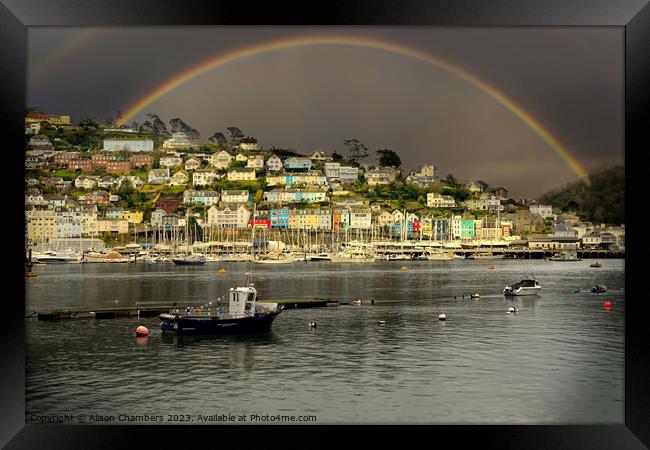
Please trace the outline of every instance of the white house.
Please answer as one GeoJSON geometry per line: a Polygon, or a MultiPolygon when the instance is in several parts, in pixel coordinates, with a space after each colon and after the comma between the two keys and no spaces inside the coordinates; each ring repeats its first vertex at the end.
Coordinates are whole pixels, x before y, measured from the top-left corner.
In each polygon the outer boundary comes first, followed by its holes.
{"type": "Polygon", "coordinates": [[[193,172],[192,177],[192,184],[195,186],[207,186],[211,184],[219,178],[219,174],[216,171],[207,169],[198,169],[193,172]]]}
{"type": "Polygon", "coordinates": [[[228,207],[220,208],[213,204],[208,210],[208,225],[218,227],[243,228],[247,228],[249,223],[251,213],[247,208],[242,205],[235,207],[228,207]]]}
{"type": "Polygon", "coordinates": [[[183,162],[182,158],[178,156],[172,156],[168,155],[166,156],[162,156],[160,159],[160,166],[163,167],[171,168],[182,164],[183,162]]]}
{"type": "Polygon", "coordinates": [[[223,150],[219,152],[212,154],[209,159],[211,165],[218,169],[224,169],[229,167],[231,163],[233,158],[231,154],[223,150]]]}
{"type": "Polygon", "coordinates": [[[456,203],[453,197],[449,195],[443,195],[436,193],[427,193],[427,206],[431,208],[451,208],[456,207],[456,203]]]}
{"type": "Polygon", "coordinates": [[[194,170],[200,168],[201,164],[201,161],[197,158],[195,157],[191,157],[185,161],[185,165],[184,166],[185,170],[194,170]]]}
{"type": "Polygon", "coordinates": [[[249,199],[249,190],[224,190],[221,194],[221,201],[225,203],[247,203],[249,199]]]}
{"type": "Polygon", "coordinates": [[[173,186],[189,184],[189,176],[186,171],[182,170],[180,170],[173,174],[171,178],[170,179],[170,184],[173,186]]]}
{"type": "Polygon", "coordinates": [[[247,163],[247,167],[249,168],[258,169],[263,169],[264,167],[264,156],[261,154],[255,154],[251,155],[248,155],[247,163]]]}
{"type": "Polygon", "coordinates": [[[170,179],[170,173],[169,168],[161,168],[159,169],[153,169],[149,172],[148,177],[148,183],[153,184],[165,184],[169,183],[170,179]]]}
{"type": "Polygon", "coordinates": [[[544,218],[553,217],[552,205],[543,205],[537,204],[535,205],[530,205],[529,208],[530,213],[535,214],[537,214],[544,218]]]}
{"type": "Polygon", "coordinates": [[[276,155],[272,155],[266,162],[268,172],[269,171],[276,172],[281,170],[283,169],[283,165],[281,159],[276,155]]]}
{"type": "Polygon", "coordinates": [[[370,210],[364,209],[351,209],[349,216],[350,221],[349,224],[350,229],[370,229],[372,222],[372,215],[370,210]]]}

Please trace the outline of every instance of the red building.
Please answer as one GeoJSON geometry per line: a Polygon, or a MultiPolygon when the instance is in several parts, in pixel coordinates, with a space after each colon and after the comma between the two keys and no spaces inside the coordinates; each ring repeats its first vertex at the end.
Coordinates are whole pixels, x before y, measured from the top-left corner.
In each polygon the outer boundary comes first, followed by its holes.
{"type": "Polygon", "coordinates": [[[146,155],[134,155],[130,158],[130,162],[131,162],[133,167],[138,167],[145,166],[152,167],[154,163],[154,159],[152,156],[146,155]]]}
{"type": "Polygon", "coordinates": [[[110,162],[115,160],[115,156],[111,155],[103,154],[96,154],[91,156],[91,160],[93,163],[93,167],[98,168],[106,168],[107,164],[110,162]]]}
{"type": "Polygon", "coordinates": [[[81,153],[75,152],[66,152],[64,153],[58,153],[53,156],[52,160],[55,165],[61,166],[65,166],[71,161],[79,158],[81,153]]]}
{"type": "Polygon", "coordinates": [[[79,159],[77,160],[72,160],[67,163],[67,169],[70,170],[74,170],[79,169],[85,172],[94,170],[93,169],[93,162],[90,160],[83,160],[79,159]]]}
{"type": "Polygon", "coordinates": [[[106,166],[106,172],[116,174],[127,174],[131,172],[132,166],[130,161],[109,161],[106,166]]]}

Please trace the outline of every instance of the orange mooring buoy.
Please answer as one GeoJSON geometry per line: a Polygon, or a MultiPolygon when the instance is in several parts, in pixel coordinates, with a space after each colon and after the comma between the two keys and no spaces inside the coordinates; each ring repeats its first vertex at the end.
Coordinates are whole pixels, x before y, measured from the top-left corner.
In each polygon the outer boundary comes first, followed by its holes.
{"type": "Polygon", "coordinates": [[[148,336],[149,332],[149,331],[146,327],[142,326],[138,326],[135,332],[136,336],[148,336]]]}

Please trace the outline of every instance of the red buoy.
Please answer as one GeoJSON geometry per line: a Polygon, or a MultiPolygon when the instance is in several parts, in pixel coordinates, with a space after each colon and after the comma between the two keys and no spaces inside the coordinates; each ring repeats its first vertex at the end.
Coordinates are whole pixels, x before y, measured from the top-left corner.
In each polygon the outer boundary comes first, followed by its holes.
{"type": "Polygon", "coordinates": [[[149,332],[149,331],[146,327],[142,326],[138,326],[135,332],[136,336],[148,336],[149,332]]]}
{"type": "Polygon", "coordinates": [[[603,305],[606,310],[610,310],[611,308],[611,302],[609,301],[605,301],[603,304],[603,305]]]}

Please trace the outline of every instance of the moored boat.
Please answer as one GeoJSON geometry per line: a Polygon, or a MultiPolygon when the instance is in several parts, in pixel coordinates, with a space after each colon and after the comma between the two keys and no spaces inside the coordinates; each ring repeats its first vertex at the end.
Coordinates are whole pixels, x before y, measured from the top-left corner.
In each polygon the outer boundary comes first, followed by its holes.
{"type": "Polygon", "coordinates": [[[525,278],[518,282],[504,288],[503,293],[506,296],[516,296],[533,295],[537,295],[541,289],[541,287],[537,281],[533,278],[525,278]]]}
{"type": "Polygon", "coordinates": [[[165,314],[159,314],[162,321],[161,328],[163,333],[186,334],[223,334],[256,332],[270,329],[273,321],[282,311],[282,306],[277,303],[264,303],[262,307],[257,302],[257,291],[252,283],[247,280],[246,286],[231,288],[227,293],[227,304],[222,305],[223,297],[214,301],[209,304],[199,308],[188,307],[184,310],[175,309],[165,314]]]}
{"type": "Polygon", "coordinates": [[[179,265],[201,265],[205,264],[206,260],[205,255],[190,255],[185,257],[173,257],[172,260],[174,264],[179,265]]]}

